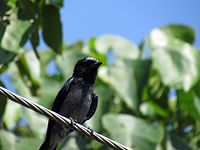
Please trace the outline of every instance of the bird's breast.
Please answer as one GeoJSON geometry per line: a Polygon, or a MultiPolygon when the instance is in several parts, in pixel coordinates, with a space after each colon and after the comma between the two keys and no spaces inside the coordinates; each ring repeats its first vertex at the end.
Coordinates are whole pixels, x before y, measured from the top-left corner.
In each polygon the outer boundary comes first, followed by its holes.
{"type": "Polygon", "coordinates": [[[69,117],[70,117],[75,120],[75,121],[80,122],[84,121],[87,114],[89,110],[92,100],[92,86],[88,84],[83,82],[84,81],[76,81],[75,84],[72,85],[69,92],[66,96],[60,111],[59,113],[64,116],[69,117]]]}

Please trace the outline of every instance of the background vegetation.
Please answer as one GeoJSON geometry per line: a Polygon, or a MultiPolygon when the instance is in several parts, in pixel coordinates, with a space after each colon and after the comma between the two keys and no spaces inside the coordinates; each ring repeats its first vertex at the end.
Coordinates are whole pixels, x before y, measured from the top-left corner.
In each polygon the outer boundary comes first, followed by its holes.
{"type": "MultiPolygon", "coordinates": [[[[200,145],[200,56],[199,49],[194,47],[195,34],[194,30],[190,27],[182,25],[173,24],[153,29],[144,39],[139,46],[122,37],[115,35],[105,35],[98,37],[93,37],[85,43],[81,41],[67,45],[62,43],[62,25],[60,19],[59,9],[62,5],[62,0],[53,1],[25,0],[1,0],[0,11],[0,75],[6,75],[9,81],[0,80],[0,86],[12,87],[14,91],[21,95],[46,107],[50,108],[56,94],[66,79],[70,77],[75,63],[79,59],[86,55],[94,57],[102,61],[103,65],[100,69],[95,87],[95,91],[99,97],[99,103],[97,111],[92,119],[85,124],[90,128],[111,138],[129,147],[142,150],[167,149],[198,149],[200,145]],[[42,37],[47,45],[49,46],[49,50],[36,50],[40,40],[38,31],[42,31],[42,37]],[[27,41],[31,42],[33,51],[23,48],[27,41]]],[[[47,119],[40,115],[8,100],[4,97],[0,96],[0,149],[5,150],[13,150],[38,149],[43,140],[46,131],[47,119]]],[[[73,133],[59,146],[65,149],[83,149],[101,150],[109,148],[94,141],[84,138],[80,135],[73,133]]]]}

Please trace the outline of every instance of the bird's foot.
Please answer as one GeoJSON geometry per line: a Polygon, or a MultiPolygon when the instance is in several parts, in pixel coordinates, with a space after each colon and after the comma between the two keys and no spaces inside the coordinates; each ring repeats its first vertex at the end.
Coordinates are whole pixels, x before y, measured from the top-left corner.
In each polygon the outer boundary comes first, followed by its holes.
{"type": "Polygon", "coordinates": [[[69,118],[71,122],[70,122],[72,127],[74,127],[75,122],[74,122],[73,118],[69,117],[69,118]]]}
{"type": "Polygon", "coordinates": [[[93,135],[94,131],[89,127],[87,127],[91,135],[93,135]]]}

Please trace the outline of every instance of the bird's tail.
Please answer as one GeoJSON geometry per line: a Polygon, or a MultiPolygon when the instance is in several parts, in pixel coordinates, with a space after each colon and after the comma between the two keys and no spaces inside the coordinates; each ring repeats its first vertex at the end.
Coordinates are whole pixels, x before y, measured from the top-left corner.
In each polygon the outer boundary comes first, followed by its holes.
{"type": "Polygon", "coordinates": [[[40,150],[47,150],[47,142],[46,141],[44,142],[43,143],[39,149],[40,150]]]}
{"type": "Polygon", "coordinates": [[[39,149],[40,150],[56,150],[57,146],[53,148],[51,146],[50,148],[50,143],[46,140],[45,140],[39,149]]]}

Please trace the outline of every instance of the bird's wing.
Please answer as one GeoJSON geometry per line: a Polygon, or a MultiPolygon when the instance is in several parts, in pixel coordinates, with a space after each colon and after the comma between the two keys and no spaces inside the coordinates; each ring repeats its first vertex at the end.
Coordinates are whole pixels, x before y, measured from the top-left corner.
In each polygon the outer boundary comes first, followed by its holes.
{"type": "MultiPolygon", "coordinates": [[[[65,82],[63,86],[58,93],[55,99],[53,104],[52,111],[57,112],[59,112],[60,109],[64,100],[65,100],[65,98],[67,95],[74,80],[74,78],[72,77],[70,78],[65,82]]],[[[51,137],[50,136],[51,130],[55,122],[53,120],[49,119],[47,132],[46,139],[47,140],[49,140],[47,139],[51,137]]]]}
{"type": "Polygon", "coordinates": [[[86,117],[85,121],[90,119],[94,114],[96,110],[98,103],[98,96],[96,96],[93,92],[92,97],[92,102],[90,108],[86,117]]]}
{"type": "Polygon", "coordinates": [[[65,98],[67,95],[72,84],[74,80],[74,78],[72,77],[70,78],[65,82],[63,86],[58,93],[55,99],[52,107],[52,111],[57,112],[59,112],[61,105],[62,107],[62,103],[65,99],[65,98]]]}

